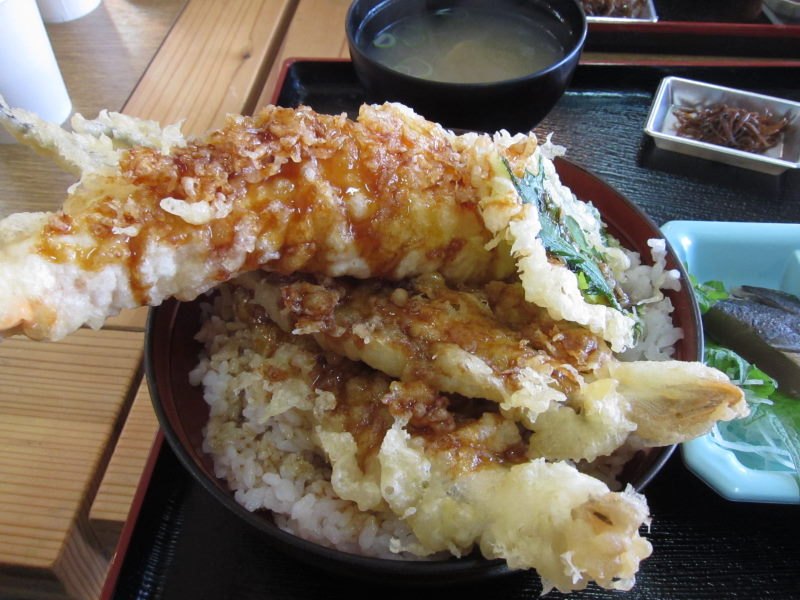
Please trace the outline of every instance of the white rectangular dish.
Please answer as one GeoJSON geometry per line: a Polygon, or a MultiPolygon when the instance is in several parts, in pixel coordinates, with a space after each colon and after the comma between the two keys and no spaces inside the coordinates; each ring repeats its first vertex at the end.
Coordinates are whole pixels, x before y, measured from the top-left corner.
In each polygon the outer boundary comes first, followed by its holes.
{"type": "Polygon", "coordinates": [[[662,149],[703,158],[774,175],[782,173],[788,169],[800,168],[800,103],[774,97],[672,76],[662,79],[655,97],[644,131],[653,138],[656,146],[662,149]],[[788,118],[789,122],[777,145],[760,154],[725,147],[676,135],[677,119],[672,111],[677,107],[708,106],[714,104],[724,104],[759,112],[768,111],[775,116],[788,118]]]}
{"type": "Polygon", "coordinates": [[[593,16],[587,15],[587,23],[617,23],[621,24],[630,23],[654,23],[658,21],[658,17],[655,9],[654,0],[647,0],[644,7],[636,17],[615,17],[593,16]]]}

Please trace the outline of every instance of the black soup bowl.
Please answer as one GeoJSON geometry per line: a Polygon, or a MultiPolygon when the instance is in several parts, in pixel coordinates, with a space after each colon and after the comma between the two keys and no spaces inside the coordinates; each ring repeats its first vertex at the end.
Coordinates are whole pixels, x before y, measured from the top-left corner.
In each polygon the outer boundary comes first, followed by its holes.
{"type": "Polygon", "coordinates": [[[586,18],[578,0],[495,0],[491,2],[470,0],[354,0],[347,13],[346,29],[351,59],[359,79],[366,89],[369,102],[397,101],[406,104],[424,116],[447,127],[488,131],[503,129],[513,132],[528,132],[543,119],[563,95],[577,66],[587,33],[586,18]],[[507,33],[501,26],[505,22],[507,33]]]}

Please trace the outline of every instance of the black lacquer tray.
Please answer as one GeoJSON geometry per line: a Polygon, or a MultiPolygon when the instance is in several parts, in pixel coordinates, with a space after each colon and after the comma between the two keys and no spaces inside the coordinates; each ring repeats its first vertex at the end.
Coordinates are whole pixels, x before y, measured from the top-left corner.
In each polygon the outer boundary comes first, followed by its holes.
{"type": "Polygon", "coordinates": [[[800,59],[800,20],[775,22],[768,16],[761,0],[654,0],[653,5],[659,21],[653,22],[626,20],[619,22],[590,22],[585,50],[596,51],[642,52],[669,54],[698,54],[719,56],[778,57],[786,59],[800,59]]]}
{"type": "MultiPolygon", "coordinates": [[[[800,170],[788,171],[780,176],[772,176],[658,149],[643,131],[657,86],[663,77],[674,75],[800,101],[800,66],[747,67],[743,66],[621,65],[582,64],[578,67],[569,90],[535,131],[541,138],[552,132],[552,141],[567,147],[566,158],[599,176],[639,205],[659,224],[676,219],[717,220],[771,222],[800,222],[800,170]]],[[[365,95],[348,61],[290,61],[286,66],[284,82],[274,102],[283,106],[306,104],[324,112],[346,112],[354,117],[361,102],[378,100],[365,95]]]]}
{"type": "MultiPolygon", "coordinates": [[[[295,600],[372,598],[435,597],[530,599],[538,596],[541,587],[535,574],[514,574],[463,587],[409,589],[371,584],[318,570],[287,557],[265,544],[263,538],[245,527],[188,475],[166,444],[158,444],[152,456],[152,474],[146,475],[102,597],[123,600],[295,600]]],[[[774,177],[656,151],[642,130],[658,82],[664,76],[674,74],[799,99],[800,68],[680,67],[580,65],[569,92],[537,130],[541,133],[554,132],[554,140],[568,147],[568,158],[598,175],[641,206],[659,224],[675,219],[800,222],[800,183],[796,173],[774,177]]],[[[634,590],[625,594],[592,588],[570,595],[576,599],[651,600],[800,599],[800,511],[797,506],[733,503],[722,498],[686,470],[677,452],[645,491],[654,520],[648,538],[654,546],[653,556],[643,562],[634,590]]],[[[276,102],[285,105],[308,104],[320,111],[353,113],[365,97],[347,61],[295,61],[287,64],[276,102]]]]}

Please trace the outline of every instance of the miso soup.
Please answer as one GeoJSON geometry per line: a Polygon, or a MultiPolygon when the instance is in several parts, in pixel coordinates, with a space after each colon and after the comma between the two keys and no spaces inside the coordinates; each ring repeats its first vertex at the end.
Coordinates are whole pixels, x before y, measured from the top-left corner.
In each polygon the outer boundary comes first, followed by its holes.
{"type": "Polygon", "coordinates": [[[457,83],[483,83],[518,78],[549,67],[564,57],[565,51],[560,41],[548,28],[560,24],[552,19],[547,27],[526,15],[506,13],[472,6],[468,8],[451,8],[408,17],[391,24],[379,32],[365,50],[372,57],[392,69],[413,76],[432,80],[457,83]]]}

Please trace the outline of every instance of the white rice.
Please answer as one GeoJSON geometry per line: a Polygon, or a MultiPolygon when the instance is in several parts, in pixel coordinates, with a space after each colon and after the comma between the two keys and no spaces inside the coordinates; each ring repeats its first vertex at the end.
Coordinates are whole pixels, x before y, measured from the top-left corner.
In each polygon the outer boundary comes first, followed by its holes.
{"type": "Polygon", "coordinates": [[[674,325],[672,319],[673,306],[671,301],[663,292],[669,290],[677,291],[681,289],[680,271],[666,269],[666,242],[662,239],[652,239],[647,241],[651,249],[653,266],[642,264],[638,253],[628,252],[632,264],[619,281],[621,286],[635,304],[640,304],[639,313],[643,331],[643,335],[636,345],[617,355],[623,360],[631,361],[636,360],[666,360],[673,357],[676,343],[684,336],[682,330],[674,325]]]}
{"type": "Polygon", "coordinates": [[[392,544],[409,547],[414,537],[405,523],[389,511],[360,511],[355,503],[337,498],[331,483],[331,471],[314,430],[313,412],[330,408],[332,399],[307,387],[295,378],[276,385],[258,374],[267,369],[308,369],[314,360],[308,350],[286,344],[271,356],[259,355],[259,335],[235,317],[230,304],[231,298],[223,285],[223,293],[214,301],[213,315],[206,319],[197,339],[205,344],[208,352],[191,374],[192,384],[203,384],[204,397],[210,408],[210,418],[205,430],[203,450],[213,457],[216,476],[227,481],[237,501],[249,511],[271,510],[276,524],[283,529],[308,540],[352,553],[394,559],[413,559],[411,555],[390,551],[392,544]]]}
{"type": "MultiPolygon", "coordinates": [[[[418,559],[408,552],[396,552],[400,548],[412,548],[419,545],[407,525],[388,509],[361,511],[354,502],[338,498],[331,482],[331,470],[315,427],[315,416],[336,404],[330,393],[312,389],[299,377],[276,383],[260,375],[270,369],[300,372],[310,369],[315,360],[313,347],[287,344],[270,355],[259,351],[261,334],[235,316],[230,289],[223,285],[198,336],[208,351],[192,374],[192,383],[203,386],[211,416],[205,432],[204,450],[213,457],[216,475],[226,480],[237,501],[249,511],[271,510],[275,523],[284,530],[326,546],[357,554],[387,558],[418,559]]],[[[637,255],[630,253],[632,267],[621,285],[635,300],[650,300],[643,315],[645,335],[637,346],[624,354],[626,359],[660,360],[669,358],[682,332],[671,324],[671,302],[660,293],[660,289],[678,289],[678,273],[665,270],[665,246],[663,240],[651,240],[654,266],[641,265],[637,255]]],[[[578,467],[613,486],[616,474],[637,448],[623,447],[611,457],[604,457],[591,464],[582,464],[578,467]]]]}

